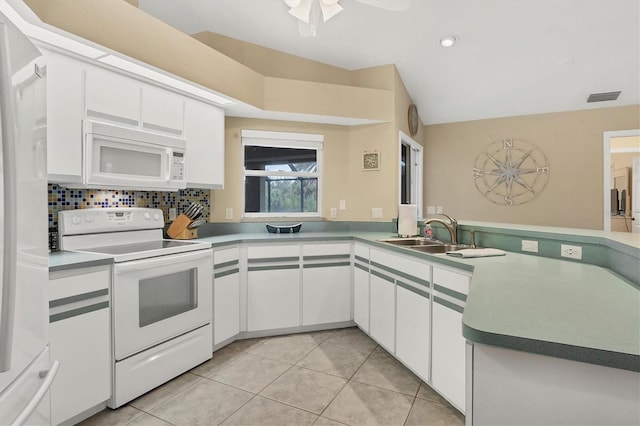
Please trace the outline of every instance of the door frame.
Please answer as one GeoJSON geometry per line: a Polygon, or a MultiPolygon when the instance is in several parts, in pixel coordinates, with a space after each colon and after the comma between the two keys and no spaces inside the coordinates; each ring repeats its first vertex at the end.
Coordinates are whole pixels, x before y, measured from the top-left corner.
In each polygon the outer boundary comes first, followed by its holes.
{"type": "Polygon", "coordinates": [[[630,129],[632,130],[608,131],[603,132],[603,179],[604,183],[603,192],[604,219],[603,228],[604,231],[611,231],[611,178],[611,159],[610,155],[611,147],[611,139],[621,137],[640,136],[640,129],[630,129]]]}

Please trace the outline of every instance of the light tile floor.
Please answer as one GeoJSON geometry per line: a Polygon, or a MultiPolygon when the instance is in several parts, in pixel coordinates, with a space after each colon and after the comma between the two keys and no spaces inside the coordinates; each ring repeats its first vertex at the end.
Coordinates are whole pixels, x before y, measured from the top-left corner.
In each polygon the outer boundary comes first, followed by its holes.
{"type": "Polygon", "coordinates": [[[357,328],[343,329],[238,341],[216,352],[212,359],[116,410],[107,409],[84,421],[81,425],[153,425],[319,425],[464,425],[464,417],[436,393],[357,328]]]}

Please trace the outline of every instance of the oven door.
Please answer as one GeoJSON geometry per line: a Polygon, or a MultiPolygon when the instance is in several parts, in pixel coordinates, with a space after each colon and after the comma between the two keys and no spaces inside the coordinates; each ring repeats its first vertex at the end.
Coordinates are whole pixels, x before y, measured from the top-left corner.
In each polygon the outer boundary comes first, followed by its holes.
{"type": "Polygon", "coordinates": [[[212,316],[212,281],[213,257],[211,249],[114,264],[113,289],[113,303],[114,347],[116,360],[121,360],[145,349],[163,342],[211,322],[212,316]]]}

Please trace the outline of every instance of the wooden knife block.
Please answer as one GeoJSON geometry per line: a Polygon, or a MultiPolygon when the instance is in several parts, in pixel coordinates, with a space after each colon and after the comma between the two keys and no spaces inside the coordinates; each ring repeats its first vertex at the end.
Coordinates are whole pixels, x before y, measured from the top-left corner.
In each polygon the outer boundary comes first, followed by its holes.
{"type": "Polygon", "coordinates": [[[181,214],[172,222],[167,231],[168,236],[173,239],[194,239],[198,237],[197,228],[193,229],[188,229],[188,227],[193,221],[186,216],[187,215],[181,214]]]}

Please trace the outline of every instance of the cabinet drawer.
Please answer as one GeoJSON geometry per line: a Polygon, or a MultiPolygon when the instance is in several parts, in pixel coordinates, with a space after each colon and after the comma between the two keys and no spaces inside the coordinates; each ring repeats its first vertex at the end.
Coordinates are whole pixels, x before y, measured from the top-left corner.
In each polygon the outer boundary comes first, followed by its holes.
{"type": "Polygon", "coordinates": [[[276,259],[281,258],[285,260],[293,260],[291,258],[295,258],[299,261],[299,256],[300,250],[299,245],[272,245],[252,246],[248,247],[248,256],[249,260],[266,259],[276,259]]]}
{"type": "Polygon", "coordinates": [[[302,249],[303,257],[311,256],[315,256],[350,255],[350,243],[323,243],[321,244],[307,244],[303,245],[302,249]]]}
{"type": "Polygon", "coordinates": [[[431,268],[429,264],[408,258],[395,254],[375,249],[371,249],[371,265],[381,269],[396,276],[405,281],[407,280],[419,283],[424,286],[428,286],[431,279],[431,268]]]}
{"type": "Polygon", "coordinates": [[[467,295],[469,290],[470,276],[451,271],[437,267],[433,267],[433,281],[435,285],[437,285],[448,288],[457,292],[467,295]]]}
{"type": "Polygon", "coordinates": [[[53,272],[49,274],[50,296],[50,301],[67,298],[109,288],[110,276],[110,267],[97,267],[95,268],[86,268],[75,270],[53,272]]]}
{"type": "Polygon", "coordinates": [[[239,247],[232,247],[234,248],[222,249],[214,250],[214,267],[218,265],[224,264],[229,262],[238,261],[239,257],[239,247]]]}
{"type": "Polygon", "coordinates": [[[370,249],[368,245],[363,244],[359,243],[355,243],[354,246],[354,255],[358,257],[360,257],[364,259],[369,259],[369,251],[370,249]]]}

